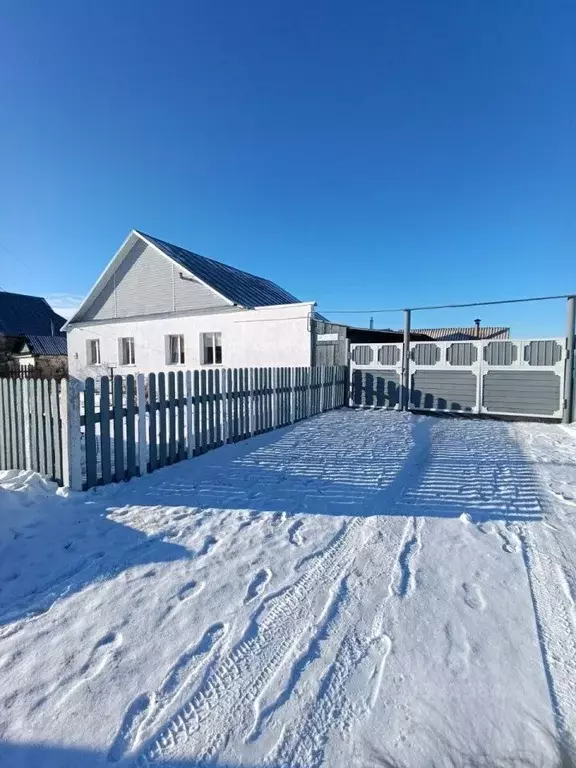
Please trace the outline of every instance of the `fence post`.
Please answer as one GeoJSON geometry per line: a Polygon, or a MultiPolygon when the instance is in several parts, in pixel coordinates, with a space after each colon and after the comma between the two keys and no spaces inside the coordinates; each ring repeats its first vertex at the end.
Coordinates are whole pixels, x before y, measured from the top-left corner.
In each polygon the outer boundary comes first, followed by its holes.
{"type": "Polygon", "coordinates": [[[80,401],[81,384],[76,378],[62,379],[61,391],[62,445],[63,484],[73,490],[82,490],[82,457],[81,434],[80,401]]]}

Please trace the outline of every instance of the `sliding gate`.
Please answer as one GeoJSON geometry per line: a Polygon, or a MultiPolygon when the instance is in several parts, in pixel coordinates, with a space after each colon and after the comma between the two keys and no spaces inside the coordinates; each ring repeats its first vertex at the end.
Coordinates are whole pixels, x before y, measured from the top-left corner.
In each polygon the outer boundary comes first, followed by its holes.
{"type": "MultiPolygon", "coordinates": [[[[560,418],[562,414],[566,357],[566,338],[551,339],[424,342],[412,342],[410,350],[410,389],[408,395],[409,409],[416,410],[560,418]]],[[[350,348],[351,406],[400,408],[401,398],[403,344],[352,344],[350,348]]]]}

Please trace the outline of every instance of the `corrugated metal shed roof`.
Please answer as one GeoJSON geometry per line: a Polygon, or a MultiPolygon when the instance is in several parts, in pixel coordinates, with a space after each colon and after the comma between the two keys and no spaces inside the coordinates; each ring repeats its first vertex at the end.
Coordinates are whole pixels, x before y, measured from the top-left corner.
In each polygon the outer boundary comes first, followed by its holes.
{"type": "Polygon", "coordinates": [[[58,333],[67,320],[54,312],[44,298],[7,292],[0,292],[0,335],[8,336],[39,335],[50,335],[54,332],[58,333]]]}
{"type": "Polygon", "coordinates": [[[16,354],[21,354],[26,347],[32,355],[44,355],[48,356],[63,355],[67,355],[67,340],[66,336],[46,336],[30,335],[25,337],[17,349],[16,354]]]}
{"type": "Polygon", "coordinates": [[[476,327],[453,327],[425,329],[412,329],[414,333],[424,334],[429,336],[435,341],[472,340],[479,338],[483,340],[490,339],[508,339],[510,336],[510,327],[481,327],[478,335],[476,327]]]}
{"type": "Polygon", "coordinates": [[[138,233],[156,246],[164,253],[216,291],[235,304],[245,307],[268,306],[282,304],[299,303],[299,300],[276,284],[270,281],[202,256],[139,231],[138,233]]]}

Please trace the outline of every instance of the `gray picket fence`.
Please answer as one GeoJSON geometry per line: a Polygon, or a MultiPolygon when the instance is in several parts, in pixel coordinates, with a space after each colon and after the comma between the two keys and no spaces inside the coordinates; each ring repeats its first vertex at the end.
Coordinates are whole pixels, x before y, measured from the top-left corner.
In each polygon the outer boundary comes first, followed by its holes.
{"type": "Polygon", "coordinates": [[[0,470],[14,469],[33,470],[45,475],[62,485],[66,466],[66,447],[63,442],[62,403],[66,401],[68,383],[64,380],[0,378],[0,470]]]}
{"type": "Polygon", "coordinates": [[[257,368],[205,370],[95,379],[87,378],[82,392],[71,387],[71,397],[78,400],[69,410],[71,421],[71,472],[79,478],[71,482],[72,487],[90,488],[95,486],[128,479],[203,453],[209,450],[278,428],[326,411],[344,406],[347,395],[348,377],[345,365],[316,368],[257,368]],[[81,436],[79,447],[74,439],[76,418],[81,436]],[[80,461],[76,455],[77,449],[81,452],[80,461]]]}

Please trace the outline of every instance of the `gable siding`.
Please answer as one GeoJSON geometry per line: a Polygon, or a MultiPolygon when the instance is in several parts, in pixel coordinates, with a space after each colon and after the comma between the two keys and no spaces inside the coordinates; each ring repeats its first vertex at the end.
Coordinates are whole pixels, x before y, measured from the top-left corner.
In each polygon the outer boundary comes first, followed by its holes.
{"type": "Polygon", "coordinates": [[[175,311],[182,311],[189,310],[197,311],[230,306],[228,302],[198,281],[193,281],[188,275],[185,280],[180,277],[182,270],[178,265],[173,264],[174,282],[175,311]]]}
{"type": "Polygon", "coordinates": [[[161,254],[154,248],[139,240],[131,249],[122,263],[92,303],[78,319],[83,321],[94,320],[119,319],[165,313],[176,311],[202,311],[209,309],[230,306],[227,302],[197,281],[181,280],[180,275],[181,269],[161,254]]]}

